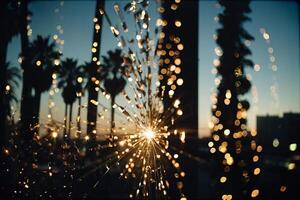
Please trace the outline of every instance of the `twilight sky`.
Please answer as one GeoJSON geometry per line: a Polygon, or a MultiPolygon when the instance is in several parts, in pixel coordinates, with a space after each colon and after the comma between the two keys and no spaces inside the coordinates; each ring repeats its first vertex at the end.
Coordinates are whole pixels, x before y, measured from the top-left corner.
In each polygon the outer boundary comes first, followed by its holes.
{"type": "MultiPolygon", "coordinates": [[[[279,2],[271,1],[255,1],[251,3],[252,13],[249,15],[252,21],[245,24],[245,28],[255,37],[255,41],[252,42],[250,48],[253,54],[250,58],[262,67],[258,73],[250,69],[246,71],[252,76],[252,85],[255,86],[258,96],[258,102],[253,106],[253,97],[251,92],[245,97],[252,103],[252,107],[249,112],[249,126],[255,128],[255,115],[276,114],[280,115],[284,112],[300,112],[300,75],[299,52],[299,32],[298,9],[296,3],[284,1],[279,2]],[[278,67],[278,71],[273,74],[270,66],[268,48],[269,47],[262,37],[259,30],[263,27],[270,33],[271,45],[274,50],[274,54],[278,67]],[[277,107],[273,105],[270,89],[273,83],[278,84],[279,106],[277,107]],[[277,81],[273,82],[275,76],[277,81]]],[[[58,13],[54,12],[56,8],[60,7],[60,1],[39,1],[31,3],[29,8],[33,14],[31,26],[33,30],[32,39],[39,33],[44,36],[58,34],[64,39],[63,58],[70,57],[77,58],[80,64],[91,59],[92,21],[94,15],[95,1],[66,1],[58,13]],[[64,32],[60,35],[57,30],[58,25],[62,26],[64,32]]],[[[214,76],[210,71],[214,68],[212,63],[216,56],[213,50],[216,46],[212,36],[219,25],[215,22],[214,17],[223,10],[215,7],[215,1],[200,1],[200,10],[199,15],[200,19],[199,32],[199,122],[200,129],[199,134],[200,138],[209,134],[207,126],[210,115],[210,110],[211,102],[210,97],[211,91],[215,88],[214,81],[214,76]]],[[[102,39],[101,55],[105,54],[108,50],[116,47],[113,37],[106,22],[104,20],[102,39]]],[[[17,61],[20,50],[20,37],[15,37],[9,46],[7,59],[18,67],[17,61]]],[[[64,106],[60,93],[55,96],[56,105],[54,112],[54,117],[62,121],[64,106]]],[[[47,114],[47,108],[48,94],[44,94],[42,98],[41,113],[41,119],[45,121],[47,114]]],[[[113,16],[113,3],[118,1],[108,1],[106,5],[106,10],[113,16]]],[[[156,21],[157,14],[154,12],[156,5],[149,7],[152,14],[152,24],[156,21]]],[[[108,106],[110,101],[104,100],[103,104],[108,106]]],[[[117,22],[116,19],[112,16],[113,21],[117,22]]],[[[86,116],[85,111],[82,116],[86,116]]],[[[20,91],[16,92],[20,95],[20,91]]]]}

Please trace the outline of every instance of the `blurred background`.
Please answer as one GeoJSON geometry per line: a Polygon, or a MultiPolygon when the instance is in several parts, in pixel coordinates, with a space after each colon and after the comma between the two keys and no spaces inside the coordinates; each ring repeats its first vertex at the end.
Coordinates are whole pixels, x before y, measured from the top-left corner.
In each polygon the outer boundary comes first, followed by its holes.
{"type": "Polygon", "coordinates": [[[1,2],[1,57],[0,70],[1,92],[1,177],[1,193],[9,198],[151,198],[211,199],[294,197],[297,193],[297,183],[299,179],[300,141],[298,126],[300,118],[299,8],[297,1],[242,1],[234,3],[230,1],[155,0],[101,1],[29,1],[6,0],[1,2]],[[162,147],[143,146],[145,141],[160,143],[162,147]],[[148,128],[158,136],[149,139],[148,128]],[[140,149],[136,150],[129,144],[137,142],[140,149]],[[155,156],[143,164],[142,159],[155,156]],[[141,149],[142,158],[136,156],[141,149]],[[142,132],[141,140],[135,140],[142,132]]]}

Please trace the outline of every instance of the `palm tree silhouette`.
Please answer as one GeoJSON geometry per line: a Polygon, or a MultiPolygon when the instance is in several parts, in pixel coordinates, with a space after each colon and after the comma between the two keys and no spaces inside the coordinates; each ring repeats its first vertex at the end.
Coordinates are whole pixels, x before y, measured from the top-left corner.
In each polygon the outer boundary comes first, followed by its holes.
{"type": "Polygon", "coordinates": [[[101,72],[103,79],[105,88],[107,93],[109,93],[111,97],[111,123],[110,136],[112,139],[112,135],[115,130],[114,110],[113,106],[115,103],[115,97],[125,88],[126,84],[125,74],[126,66],[123,62],[123,58],[121,54],[121,50],[119,49],[114,50],[116,51],[108,51],[108,56],[102,56],[103,62],[101,66],[101,72]]]}
{"type": "MultiPolygon", "coordinates": [[[[226,153],[233,156],[234,162],[228,169],[227,177],[231,180],[224,183],[218,183],[216,187],[218,198],[222,195],[224,191],[231,194],[237,198],[248,198],[256,183],[255,176],[250,174],[246,176],[242,176],[243,172],[247,171],[249,172],[254,170],[255,164],[252,160],[254,153],[251,149],[251,142],[254,138],[248,133],[246,127],[247,121],[246,117],[239,117],[239,115],[249,109],[250,105],[248,101],[244,99],[243,95],[249,91],[251,87],[251,83],[246,76],[245,71],[246,67],[253,67],[253,62],[247,57],[252,54],[250,50],[245,44],[245,40],[254,40],[253,35],[252,37],[242,25],[251,19],[247,16],[251,11],[249,4],[250,0],[238,1],[231,1],[219,0],[220,5],[224,8],[222,13],[218,15],[221,26],[217,31],[217,37],[216,42],[220,49],[220,64],[217,69],[218,74],[222,79],[218,86],[217,103],[213,106],[212,113],[217,121],[215,127],[219,126],[223,128],[214,128],[212,134],[220,136],[219,141],[214,141],[217,146],[221,146],[224,141],[226,141],[226,153]],[[243,136],[235,137],[235,133],[243,133],[243,136]],[[224,134],[226,130],[230,133],[230,136],[224,134]],[[241,144],[240,152],[237,144],[241,144]]],[[[214,172],[218,179],[223,173],[224,165],[224,154],[217,152],[215,155],[217,162],[214,172]]]]}
{"type": "MultiPolygon", "coordinates": [[[[0,37],[0,77],[5,77],[8,69],[9,63],[6,63],[7,50],[9,42],[11,41],[13,37],[17,35],[19,31],[20,7],[17,1],[7,0],[0,2],[0,27],[2,27],[0,37]]],[[[3,108],[0,112],[0,129],[2,133],[0,137],[0,150],[4,143],[6,131],[6,119],[7,115],[5,102],[6,102],[8,96],[2,94],[5,92],[5,88],[7,81],[7,79],[0,78],[0,82],[1,88],[0,103],[0,107],[3,108]],[[4,86],[4,88],[1,87],[4,86]]]]}
{"type": "MultiPolygon", "coordinates": [[[[28,59],[27,59],[29,52],[29,44],[28,31],[27,29],[29,21],[28,18],[29,13],[28,8],[28,4],[29,0],[25,0],[21,2],[20,9],[20,28],[21,50],[21,57],[22,59],[21,66],[23,70],[22,91],[21,106],[21,127],[22,137],[27,141],[31,142],[31,140],[33,136],[33,132],[30,128],[31,122],[32,124],[33,106],[33,99],[31,93],[32,87],[30,79],[31,79],[30,70],[30,64],[28,59]]],[[[30,145],[28,146],[25,145],[25,149],[26,148],[30,149],[30,145]]]]}
{"type": "Polygon", "coordinates": [[[55,50],[56,46],[54,42],[49,43],[50,36],[43,38],[42,36],[38,35],[36,39],[29,45],[29,51],[27,59],[29,60],[31,66],[30,69],[30,79],[32,87],[34,90],[34,100],[33,115],[35,124],[39,123],[39,119],[40,103],[42,93],[49,90],[52,84],[53,79],[52,76],[57,70],[58,68],[60,53],[55,50]]]}
{"type": "Polygon", "coordinates": [[[5,125],[6,125],[4,130],[1,130],[1,139],[4,139],[0,141],[4,144],[7,139],[7,118],[10,117],[11,111],[12,110],[10,110],[12,102],[18,103],[18,100],[15,93],[16,88],[19,87],[19,82],[21,79],[20,71],[19,68],[12,66],[14,67],[11,66],[9,62],[7,62],[3,67],[2,65],[2,70],[0,74],[0,81],[1,79],[0,86],[1,104],[4,107],[1,107],[1,115],[3,115],[5,120],[5,125]]]}
{"type": "Polygon", "coordinates": [[[83,85],[85,84],[85,78],[87,77],[86,65],[80,65],[77,70],[75,75],[76,81],[76,94],[78,101],[78,108],[76,120],[77,122],[77,127],[76,138],[80,138],[81,136],[81,114],[82,102],[82,98],[87,87],[83,85]]]}
{"type": "Polygon", "coordinates": [[[90,136],[91,140],[95,140],[95,134],[93,133],[97,128],[96,129],[97,113],[97,106],[95,106],[92,102],[92,100],[98,101],[98,91],[94,89],[99,86],[96,84],[94,79],[92,78],[97,76],[98,72],[97,72],[99,65],[98,66],[98,61],[100,61],[100,46],[101,48],[100,41],[102,32],[102,28],[103,17],[100,12],[99,9],[103,8],[105,3],[105,1],[101,0],[97,0],[96,2],[96,6],[94,18],[95,20],[93,26],[93,35],[92,46],[91,65],[87,68],[89,76],[88,83],[88,101],[87,122],[88,120],[87,129],[87,133],[90,136]]]}
{"type": "MultiPolygon", "coordinates": [[[[86,62],[81,66],[82,70],[83,76],[87,78],[86,84],[85,85],[83,89],[87,90],[88,96],[87,118],[87,133],[86,133],[89,138],[87,142],[87,149],[88,153],[91,157],[95,156],[94,148],[96,145],[96,141],[95,141],[97,132],[96,134],[93,130],[96,130],[97,107],[97,106],[93,104],[92,100],[98,101],[98,93],[96,89],[96,88],[100,86],[100,82],[102,78],[100,71],[100,67],[96,62],[92,61],[90,62],[86,62]]],[[[77,121],[78,126],[80,122],[77,121]]],[[[80,111],[79,109],[78,112],[80,111]]]]}
{"type": "Polygon", "coordinates": [[[6,59],[8,43],[12,40],[12,38],[18,34],[20,30],[19,31],[19,26],[20,20],[19,22],[20,16],[20,6],[17,1],[9,0],[5,0],[0,2],[0,25],[3,29],[1,30],[0,39],[0,50],[1,48],[0,55],[0,66],[3,67],[6,65],[6,59]]]}
{"type": "Polygon", "coordinates": [[[4,80],[4,84],[2,84],[0,85],[1,89],[0,92],[6,95],[2,95],[5,97],[7,105],[10,105],[13,100],[16,104],[18,100],[16,95],[14,91],[15,91],[15,89],[19,87],[19,81],[21,80],[20,69],[14,66],[12,68],[10,62],[7,62],[4,67],[4,69],[3,73],[0,74],[0,79],[3,80],[4,80]]]}
{"type": "Polygon", "coordinates": [[[73,105],[76,100],[77,96],[77,79],[79,71],[80,68],[77,65],[77,60],[75,60],[71,58],[66,58],[61,64],[60,68],[58,72],[58,77],[60,80],[58,84],[58,88],[63,88],[62,96],[65,103],[64,130],[64,136],[65,138],[70,137],[71,130],[72,114],[73,105]],[[70,106],[69,112],[69,116],[68,127],[67,124],[67,118],[68,106],[70,106]],[[68,133],[67,130],[67,126],[68,128],[68,133]]]}

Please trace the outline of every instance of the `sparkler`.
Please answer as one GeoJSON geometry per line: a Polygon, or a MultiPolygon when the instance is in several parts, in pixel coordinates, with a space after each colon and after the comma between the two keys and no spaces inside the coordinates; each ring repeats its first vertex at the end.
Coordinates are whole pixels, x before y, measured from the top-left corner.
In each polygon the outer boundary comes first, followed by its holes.
{"type": "MultiPolygon", "coordinates": [[[[163,108],[162,103],[165,94],[160,95],[157,88],[160,84],[157,75],[157,59],[155,49],[155,42],[150,36],[150,18],[147,10],[149,2],[145,1],[141,2],[133,1],[125,6],[125,11],[132,15],[135,20],[135,29],[136,34],[134,38],[128,39],[128,33],[130,29],[125,20],[124,15],[118,4],[114,5],[115,12],[119,18],[121,29],[116,25],[113,25],[109,15],[101,8],[100,13],[104,16],[110,27],[110,29],[124,55],[124,62],[128,67],[126,74],[129,85],[122,95],[127,104],[117,103],[112,108],[119,110],[119,121],[125,120],[129,123],[133,123],[131,129],[128,125],[124,127],[116,128],[118,131],[114,130],[114,142],[111,146],[116,147],[115,156],[111,160],[117,159],[117,163],[123,164],[123,171],[119,174],[126,179],[129,177],[134,178],[138,181],[135,194],[130,194],[129,197],[146,197],[150,195],[151,188],[155,188],[159,195],[166,197],[169,183],[166,179],[167,171],[167,167],[163,164],[164,160],[169,160],[176,170],[175,177],[178,179],[177,186],[180,191],[183,187],[183,182],[179,179],[184,177],[185,173],[181,171],[180,165],[177,161],[178,155],[173,157],[168,151],[169,146],[168,137],[173,133],[177,133],[177,130],[171,133],[168,129],[168,120],[174,124],[174,112],[169,108],[163,108]]],[[[183,115],[179,106],[180,102],[177,98],[173,105],[177,110],[177,116],[183,115]]],[[[109,94],[100,86],[100,90],[104,97],[108,99],[110,98],[109,94]]],[[[181,140],[184,141],[184,133],[181,133],[181,140]]],[[[100,113],[101,119],[105,120],[105,116],[100,113]]],[[[158,30],[156,30],[154,38],[157,37],[158,30]]]]}
{"type": "MultiPolygon", "coordinates": [[[[175,113],[168,108],[163,108],[162,101],[165,95],[159,95],[159,91],[157,87],[160,85],[157,72],[157,61],[155,43],[158,33],[158,29],[156,29],[154,39],[150,37],[151,35],[150,26],[150,18],[148,10],[149,1],[132,1],[126,5],[124,9],[127,13],[132,15],[135,21],[134,26],[136,34],[133,38],[129,38],[130,27],[126,23],[123,12],[119,4],[114,4],[114,10],[119,19],[121,29],[117,25],[113,25],[112,21],[104,9],[98,10],[105,18],[109,25],[111,31],[123,53],[123,64],[128,66],[125,72],[129,85],[122,93],[123,101],[121,100],[113,105],[113,109],[118,110],[118,120],[122,123],[124,119],[128,123],[124,126],[116,127],[113,131],[113,144],[109,145],[116,148],[115,156],[109,160],[115,160],[123,169],[120,175],[126,179],[130,177],[138,180],[136,192],[129,195],[129,197],[144,197],[153,196],[150,192],[153,188],[160,193],[156,194],[161,197],[167,195],[169,183],[166,179],[168,169],[163,160],[169,160],[176,170],[175,177],[178,179],[177,186],[180,191],[184,187],[181,180],[186,174],[180,170],[180,165],[177,160],[178,156],[174,157],[168,151],[169,145],[168,138],[172,133],[168,129],[168,121],[174,123],[174,117],[175,113]]],[[[177,110],[177,116],[183,115],[179,106],[180,102],[177,98],[173,105],[177,110]]],[[[109,94],[104,88],[99,85],[100,93],[107,99],[111,98],[109,94]]],[[[105,115],[100,114],[100,120],[106,120],[105,115]]],[[[182,132],[181,138],[184,142],[184,137],[182,132]]],[[[112,167],[107,166],[108,170],[112,167]]],[[[105,109],[107,107],[100,106],[105,109]]]]}

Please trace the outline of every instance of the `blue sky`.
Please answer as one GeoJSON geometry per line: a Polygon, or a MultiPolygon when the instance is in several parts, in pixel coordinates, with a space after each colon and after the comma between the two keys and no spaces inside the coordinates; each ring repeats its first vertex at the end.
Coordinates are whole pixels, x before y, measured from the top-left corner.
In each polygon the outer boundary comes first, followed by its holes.
{"type": "MultiPolygon", "coordinates": [[[[255,1],[251,3],[252,13],[249,15],[252,21],[245,24],[245,28],[255,37],[255,41],[251,44],[250,48],[253,54],[250,58],[256,63],[262,66],[259,72],[248,70],[252,77],[252,84],[256,86],[259,99],[258,103],[249,110],[249,127],[255,127],[255,115],[280,114],[287,111],[300,112],[300,76],[299,53],[299,32],[298,11],[296,3],[284,1],[280,2],[270,1],[255,1]],[[279,107],[274,107],[270,102],[270,88],[272,84],[272,73],[269,63],[268,46],[262,37],[259,31],[262,27],[266,28],[271,37],[271,43],[279,70],[275,73],[279,90],[279,107]]],[[[91,45],[93,20],[95,5],[95,1],[66,1],[60,12],[54,13],[55,8],[59,7],[59,1],[40,1],[31,3],[30,9],[33,13],[31,27],[33,30],[33,39],[38,33],[44,36],[57,34],[57,25],[62,25],[64,32],[61,36],[65,41],[63,51],[64,57],[73,57],[78,59],[80,64],[91,59],[91,45]]],[[[214,53],[215,43],[212,36],[219,25],[214,21],[214,17],[222,10],[215,7],[215,1],[201,1],[199,15],[200,19],[199,34],[199,122],[200,129],[199,135],[203,136],[209,133],[207,126],[210,114],[210,108],[211,104],[210,97],[211,92],[214,87],[214,75],[210,72],[213,68],[212,62],[216,57],[214,53]]],[[[102,25],[104,29],[101,50],[102,55],[109,49],[116,47],[116,43],[113,38],[106,22],[102,25]]],[[[9,47],[8,56],[8,60],[18,66],[17,60],[20,49],[20,37],[15,37],[9,47]]],[[[62,120],[64,104],[60,95],[56,95],[54,99],[57,105],[55,109],[55,117],[62,120]]],[[[41,113],[42,119],[46,119],[48,94],[44,94],[42,98],[41,113]]],[[[112,10],[114,1],[108,1],[106,8],[109,14],[113,15],[112,10]]],[[[251,93],[245,97],[251,101],[252,99],[251,93]]],[[[154,13],[155,5],[150,7],[152,13],[154,13]]],[[[102,102],[108,107],[109,103],[107,100],[102,102]]],[[[152,16],[153,22],[156,18],[152,16]]]]}

